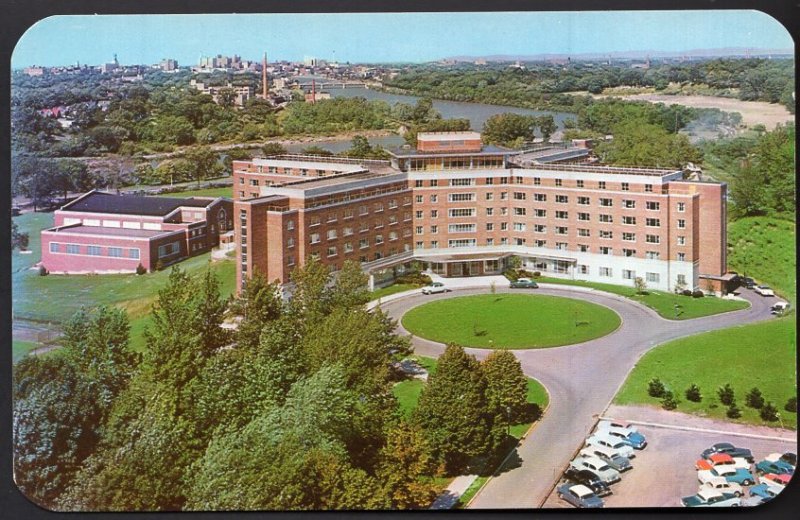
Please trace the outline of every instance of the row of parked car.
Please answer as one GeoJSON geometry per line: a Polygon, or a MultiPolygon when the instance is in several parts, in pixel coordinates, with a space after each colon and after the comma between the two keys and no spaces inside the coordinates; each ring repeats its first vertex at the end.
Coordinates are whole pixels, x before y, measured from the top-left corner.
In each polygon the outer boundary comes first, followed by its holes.
{"type": "Polygon", "coordinates": [[[563,476],[563,483],[557,487],[557,494],[559,498],[578,508],[595,508],[604,506],[603,497],[612,493],[610,486],[620,481],[623,473],[633,469],[630,459],[635,458],[635,450],[643,450],[647,445],[646,438],[633,426],[604,420],[599,422],[593,434],[585,440],[585,444],[575,459],[571,461],[563,476]]]}
{"type": "Polygon", "coordinates": [[[701,453],[701,457],[695,464],[699,485],[698,494],[680,499],[684,507],[721,507],[754,506],[771,500],[785,488],[794,472],[796,465],[796,453],[771,453],[752,467],[755,460],[750,449],[737,447],[729,443],[724,442],[715,444],[701,453]],[[744,497],[747,486],[748,496],[744,497]]]}

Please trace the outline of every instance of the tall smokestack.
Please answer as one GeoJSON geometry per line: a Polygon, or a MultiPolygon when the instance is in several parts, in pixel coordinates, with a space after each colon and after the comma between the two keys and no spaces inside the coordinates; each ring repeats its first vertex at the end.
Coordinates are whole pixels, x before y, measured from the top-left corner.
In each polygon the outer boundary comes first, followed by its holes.
{"type": "Polygon", "coordinates": [[[267,55],[265,51],[262,63],[262,96],[266,101],[268,96],[267,61],[267,55]]]}
{"type": "Polygon", "coordinates": [[[311,94],[312,94],[311,100],[312,104],[315,103],[315,81],[316,80],[312,79],[312,90],[311,94]]]}

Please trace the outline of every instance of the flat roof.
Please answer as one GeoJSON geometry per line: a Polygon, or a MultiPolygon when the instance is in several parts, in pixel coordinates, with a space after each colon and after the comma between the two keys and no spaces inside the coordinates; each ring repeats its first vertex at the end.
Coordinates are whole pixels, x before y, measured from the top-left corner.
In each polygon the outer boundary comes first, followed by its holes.
{"type": "Polygon", "coordinates": [[[480,151],[442,151],[438,152],[432,151],[421,151],[412,148],[406,149],[401,148],[397,149],[387,150],[387,152],[399,158],[420,157],[455,157],[474,156],[497,155],[514,155],[520,153],[519,151],[506,149],[493,145],[483,145],[480,151]]]}
{"type": "Polygon", "coordinates": [[[481,139],[481,134],[473,131],[453,131],[451,132],[421,132],[417,134],[417,140],[428,141],[453,141],[481,139]]]}
{"type": "Polygon", "coordinates": [[[60,210],[82,212],[154,216],[165,216],[171,213],[176,209],[183,206],[204,208],[210,205],[215,199],[211,198],[180,198],[134,195],[120,195],[98,191],[92,191],[63,206],[60,210]]]}
{"type": "Polygon", "coordinates": [[[528,167],[527,169],[553,171],[562,171],[583,173],[616,174],[642,175],[662,177],[679,173],[683,174],[681,169],[638,168],[632,167],[601,166],[591,165],[547,164],[536,164],[528,167]]]}
{"type": "Polygon", "coordinates": [[[78,234],[90,236],[122,237],[129,238],[152,238],[161,235],[165,235],[183,231],[179,229],[175,230],[154,230],[104,227],[92,226],[85,226],[81,224],[73,224],[75,225],[61,226],[43,230],[52,233],[61,233],[78,234]]]}

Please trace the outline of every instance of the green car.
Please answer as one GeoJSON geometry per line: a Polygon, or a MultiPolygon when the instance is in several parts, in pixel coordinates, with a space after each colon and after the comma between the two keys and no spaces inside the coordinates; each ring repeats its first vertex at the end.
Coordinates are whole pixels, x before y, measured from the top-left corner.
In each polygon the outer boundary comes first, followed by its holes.
{"type": "Polygon", "coordinates": [[[524,278],[520,278],[510,283],[510,288],[521,288],[534,289],[538,288],[538,284],[530,279],[524,278]]]}

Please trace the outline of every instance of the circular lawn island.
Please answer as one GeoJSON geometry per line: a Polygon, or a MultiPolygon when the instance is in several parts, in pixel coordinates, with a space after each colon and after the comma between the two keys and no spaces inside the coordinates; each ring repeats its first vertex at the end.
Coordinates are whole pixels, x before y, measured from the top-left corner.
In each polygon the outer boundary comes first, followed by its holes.
{"type": "Polygon", "coordinates": [[[410,333],[423,338],[447,344],[454,343],[467,347],[509,349],[545,348],[579,343],[609,334],[619,327],[621,320],[615,312],[603,306],[571,298],[541,295],[524,295],[499,293],[441,299],[413,308],[402,317],[402,325],[410,333]]]}

